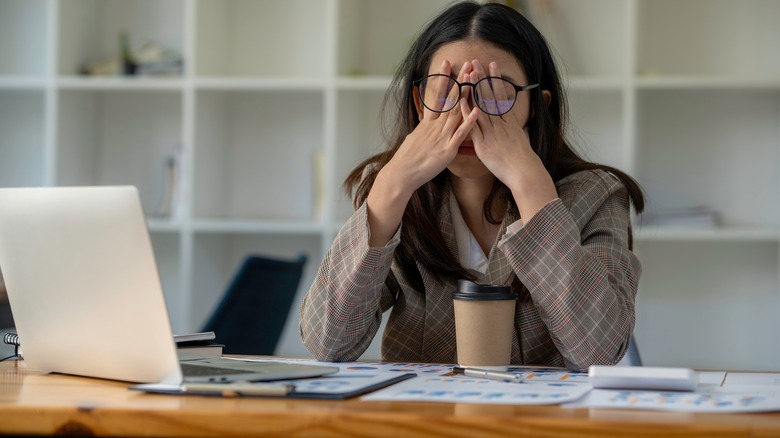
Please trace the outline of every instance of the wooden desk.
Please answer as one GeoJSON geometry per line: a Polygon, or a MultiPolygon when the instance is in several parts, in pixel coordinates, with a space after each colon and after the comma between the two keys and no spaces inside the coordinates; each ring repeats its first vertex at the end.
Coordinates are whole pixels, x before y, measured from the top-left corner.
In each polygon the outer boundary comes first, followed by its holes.
{"type": "Polygon", "coordinates": [[[23,362],[2,362],[0,366],[0,434],[57,434],[143,436],[274,436],[282,437],[323,436],[427,437],[432,436],[464,437],[485,436],[595,436],[599,437],[690,436],[712,437],[751,436],[780,436],[780,413],[760,414],[694,414],[638,411],[563,409],[557,406],[523,406],[396,402],[369,402],[356,399],[343,401],[240,398],[153,395],[127,390],[127,383],[53,374],[47,375],[27,370],[23,362]]]}

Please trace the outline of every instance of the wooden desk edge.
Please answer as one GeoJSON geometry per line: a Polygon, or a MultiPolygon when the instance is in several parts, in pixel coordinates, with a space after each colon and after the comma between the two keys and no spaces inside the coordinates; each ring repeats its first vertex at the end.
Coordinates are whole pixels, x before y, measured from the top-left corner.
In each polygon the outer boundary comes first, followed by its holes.
{"type": "Polygon", "coordinates": [[[514,436],[524,434],[539,436],[577,436],[636,437],[665,435],[682,436],[780,436],[780,413],[756,414],[692,414],[656,411],[566,409],[554,406],[483,405],[422,402],[374,402],[351,399],[345,401],[259,398],[247,399],[157,395],[128,391],[126,383],[62,375],[43,375],[25,370],[12,363],[4,362],[0,367],[0,432],[19,434],[133,435],[180,436],[377,436],[431,437],[436,436],[514,436]]]}

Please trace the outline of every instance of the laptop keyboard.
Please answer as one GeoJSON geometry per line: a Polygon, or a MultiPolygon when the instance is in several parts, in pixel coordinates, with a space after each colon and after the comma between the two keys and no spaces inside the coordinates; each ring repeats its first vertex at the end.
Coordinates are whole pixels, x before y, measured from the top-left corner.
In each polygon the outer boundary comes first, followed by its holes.
{"type": "Polygon", "coordinates": [[[194,365],[184,362],[180,364],[183,375],[189,377],[195,377],[215,375],[244,374],[252,373],[252,372],[244,370],[226,368],[206,366],[194,365]]]}

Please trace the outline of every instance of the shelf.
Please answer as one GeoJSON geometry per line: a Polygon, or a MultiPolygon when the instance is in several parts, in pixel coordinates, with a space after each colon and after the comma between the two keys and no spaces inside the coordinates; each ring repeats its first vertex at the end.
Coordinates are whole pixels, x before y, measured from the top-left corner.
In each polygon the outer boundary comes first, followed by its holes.
{"type": "Polygon", "coordinates": [[[668,241],[687,242],[699,241],[724,242],[773,242],[780,243],[780,228],[762,227],[735,227],[695,228],[648,227],[635,225],[635,237],[637,241],[658,242],[668,241]]]}
{"type": "Polygon", "coordinates": [[[648,212],[672,210],[694,206],[703,206],[718,212],[725,224],[744,224],[759,228],[780,226],[780,206],[776,188],[780,186],[780,175],[777,171],[780,160],[780,143],[778,94],[760,91],[724,90],[714,93],[707,90],[644,90],[638,93],[637,164],[635,175],[646,191],[649,199],[648,212]]]}
{"type": "Polygon", "coordinates": [[[679,75],[674,76],[640,77],[636,78],[636,84],[639,89],[654,90],[652,89],[710,90],[780,90],[780,81],[779,77],[719,76],[693,75],[679,75]]]}
{"type": "Polygon", "coordinates": [[[167,218],[155,217],[151,216],[147,216],[147,225],[150,232],[155,233],[174,233],[182,231],[182,225],[181,221],[167,218]]]}
{"type": "Polygon", "coordinates": [[[47,81],[45,77],[23,76],[0,76],[0,90],[43,90],[47,85],[47,81]]]}
{"type": "Polygon", "coordinates": [[[355,90],[378,91],[385,91],[390,86],[392,79],[390,76],[344,76],[337,79],[337,87],[342,90],[355,90]]]}
{"type": "Polygon", "coordinates": [[[323,227],[320,223],[311,221],[251,221],[229,220],[217,220],[199,219],[192,222],[192,230],[197,233],[247,234],[284,234],[307,235],[320,235],[323,231],[323,227]]]}
{"type": "Polygon", "coordinates": [[[67,90],[136,90],[140,91],[149,90],[163,90],[176,91],[183,90],[184,86],[184,81],[179,77],[131,77],[127,76],[119,77],[94,77],[62,76],[57,79],[57,86],[62,89],[67,90]]]}
{"type": "Polygon", "coordinates": [[[324,90],[327,82],[322,78],[269,77],[265,78],[251,77],[215,77],[205,78],[201,77],[194,80],[195,87],[202,90],[247,91],[261,91],[265,90],[292,91],[309,91],[324,90]]]}
{"type": "Polygon", "coordinates": [[[627,85],[627,80],[623,77],[613,77],[607,76],[603,77],[595,76],[572,76],[574,77],[564,78],[563,81],[564,85],[567,85],[569,90],[574,91],[622,91],[627,85]]]}

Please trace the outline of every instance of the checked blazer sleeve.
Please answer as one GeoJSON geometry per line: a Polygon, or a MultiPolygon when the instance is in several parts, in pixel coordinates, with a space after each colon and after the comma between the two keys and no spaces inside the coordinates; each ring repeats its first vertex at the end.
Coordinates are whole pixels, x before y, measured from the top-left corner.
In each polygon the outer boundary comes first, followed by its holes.
{"type": "Polygon", "coordinates": [[[393,306],[395,292],[387,284],[394,285],[390,271],[395,249],[400,242],[400,228],[386,246],[378,248],[369,247],[369,230],[366,207],[365,202],[344,225],[335,239],[319,268],[317,275],[301,306],[300,313],[300,335],[304,344],[319,361],[354,361],[369,347],[380,326],[383,312],[393,306]]]}
{"type": "Polygon", "coordinates": [[[594,364],[615,364],[625,354],[634,326],[635,318],[634,304],[641,268],[639,261],[629,249],[630,220],[628,195],[624,186],[611,174],[601,171],[584,171],[572,175],[558,183],[559,198],[543,208],[544,212],[533,217],[520,229],[504,236],[499,246],[519,279],[527,289],[539,316],[568,369],[583,370],[594,364]]]}

